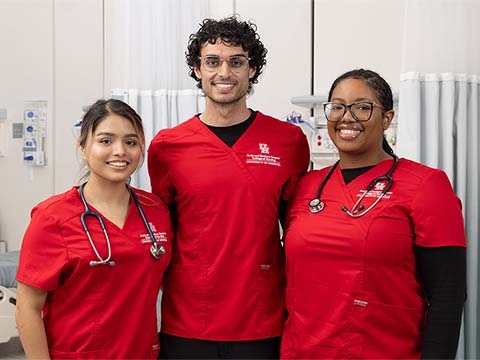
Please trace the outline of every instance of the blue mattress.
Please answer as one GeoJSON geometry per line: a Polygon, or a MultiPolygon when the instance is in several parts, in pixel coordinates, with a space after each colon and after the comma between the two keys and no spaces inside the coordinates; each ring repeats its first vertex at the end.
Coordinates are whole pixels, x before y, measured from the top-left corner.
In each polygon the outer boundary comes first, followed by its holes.
{"type": "Polygon", "coordinates": [[[20,251],[9,251],[11,252],[0,253],[0,285],[9,288],[16,287],[17,285],[16,279],[15,279],[17,271],[20,251]]]}

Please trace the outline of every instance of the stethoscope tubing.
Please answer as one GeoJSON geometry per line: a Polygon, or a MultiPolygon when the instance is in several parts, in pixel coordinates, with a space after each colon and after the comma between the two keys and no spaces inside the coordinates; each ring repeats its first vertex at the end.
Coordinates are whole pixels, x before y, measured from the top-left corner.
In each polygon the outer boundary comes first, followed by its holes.
{"type": "MultiPolygon", "coordinates": [[[[363,193],[350,211],[345,205],[340,209],[350,216],[355,218],[363,216],[376,206],[380,200],[384,197],[393,185],[393,180],[392,175],[399,163],[399,159],[396,155],[392,155],[394,162],[392,166],[386,174],[376,178],[371,181],[363,193]],[[362,205],[360,205],[362,201],[375,185],[382,181],[388,181],[381,193],[374,202],[365,210],[362,205]]],[[[309,202],[309,208],[311,213],[319,213],[325,208],[325,204],[321,199],[321,195],[326,184],[339,164],[339,159],[330,169],[322,181],[316,193],[316,197],[309,202]]]]}
{"type": "Polygon", "coordinates": [[[152,244],[150,248],[150,252],[152,256],[157,261],[161,255],[165,254],[165,250],[163,246],[158,244],[154,234],[148,221],[138,198],[134,191],[129,187],[127,186],[130,193],[136,205],[143,222],[146,228],[152,244]]]}
{"type": "MultiPolygon", "coordinates": [[[[84,183],[79,186],[79,195],[84,207],[84,212],[80,215],[80,220],[83,228],[98,260],[93,260],[88,263],[92,266],[103,265],[115,266],[115,262],[111,260],[112,251],[111,250],[111,244],[104,221],[99,214],[91,210],[84,196],[84,188],[87,182],[84,183]],[[102,258],[97,249],[90,234],[86,221],[87,216],[93,216],[99,223],[104,235],[107,245],[108,254],[106,258],[102,258]]],[[[157,242],[155,237],[136,194],[128,185],[126,185],[129,192],[133,199],[141,217],[151,241],[150,253],[155,260],[158,260],[161,255],[165,254],[165,248],[157,242]]]]}

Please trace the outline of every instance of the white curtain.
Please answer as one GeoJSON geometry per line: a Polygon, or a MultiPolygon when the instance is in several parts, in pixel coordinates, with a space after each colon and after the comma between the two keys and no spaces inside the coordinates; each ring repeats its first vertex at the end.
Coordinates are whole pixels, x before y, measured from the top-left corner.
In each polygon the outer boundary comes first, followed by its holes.
{"type": "Polygon", "coordinates": [[[478,310],[479,252],[478,243],[480,162],[479,158],[480,86],[480,47],[479,43],[480,25],[480,2],[476,0],[406,0],[403,47],[402,70],[399,95],[399,118],[397,151],[400,155],[446,171],[456,193],[462,199],[467,237],[467,286],[468,298],[465,308],[463,325],[457,358],[475,359],[480,357],[480,314],[478,310]]]}
{"type": "MultiPolygon", "coordinates": [[[[131,105],[141,116],[144,123],[147,141],[147,146],[154,135],[161,129],[174,126],[196,114],[204,110],[204,100],[194,81],[188,74],[189,70],[185,62],[185,53],[190,35],[198,30],[199,25],[209,12],[208,0],[105,0],[105,59],[106,81],[111,89],[111,96],[124,101],[131,105]]],[[[149,190],[150,186],[145,163],[132,179],[132,185],[149,190]]]]}
{"type": "MultiPolygon", "coordinates": [[[[112,89],[112,98],[118,99],[127,103],[141,115],[144,126],[146,141],[148,145],[157,132],[162,129],[173,127],[193,116],[195,114],[203,112],[205,107],[205,103],[204,98],[199,90],[188,89],[186,90],[169,90],[163,89],[154,91],[146,90],[141,91],[134,89],[127,90],[123,89],[112,89]]],[[[150,183],[146,163],[132,176],[131,185],[150,191],[150,183]]]]}

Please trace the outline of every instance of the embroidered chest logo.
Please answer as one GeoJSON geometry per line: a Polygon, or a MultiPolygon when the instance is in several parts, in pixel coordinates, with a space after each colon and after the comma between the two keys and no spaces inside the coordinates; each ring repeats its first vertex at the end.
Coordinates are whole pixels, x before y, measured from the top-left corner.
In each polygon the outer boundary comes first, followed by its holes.
{"type": "MultiPolygon", "coordinates": [[[[150,222],[149,223],[150,227],[157,242],[166,242],[168,241],[166,232],[160,232],[156,229],[155,225],[150,222]]],[[[142,233],[144,234],[140,234],[141,242],[143,243],[147,243],[152,242],[148,233],[142,233]]]]}
{"type": "Polygon", "coordinates": [[[393,192],[389,191],[384,194],[383,193],[387,184],[387,182],[383,182],[383,181],[375,184],[371,190],[367,193],[365,194],[366,190],[360,190],[360,192],[355,196],[360,197],[363,195],[366,198],[377,198],[381,196],[385,199],[389,199],[393,192]]]}
{"type": "Polygon", "coordinates": [[[276,166],[281,166],[281,161],[280,157],[276,156],[270,154],[270,148],[268,144],[264,143],[259,143],[258,146],[260,153],[255,154],[247,153],[246,156],[246,164],[260,164],[276,166]]]}
{"type": "Polygon", "coordinates": [[[374,187],[374,191],[383,191],[386,185],[387,184],[381,183],[376,183],[374,187]]]}
{"type": "Polygon", "coordinates": [[[263,143],[259,143],[259,148],[261,153],[264,154],[269,154],[269,149],[268,144],[263,143]]]}
{"type": "Polygon", "coordinates": [[[154,231],[154,233],[157,232],[157,230],[155,226],[155,225],[150,222],[149,221],[149,225],[153,233],[154,231]]]}

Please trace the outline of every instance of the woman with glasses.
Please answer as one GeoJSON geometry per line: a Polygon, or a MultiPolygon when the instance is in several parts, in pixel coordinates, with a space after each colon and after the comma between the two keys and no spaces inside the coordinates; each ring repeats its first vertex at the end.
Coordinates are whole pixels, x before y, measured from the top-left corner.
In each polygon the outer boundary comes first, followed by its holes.
{"type": "Polygon", "coordinates": [[[324,107],[330,137],[339,150],[339,161],[330,168],[310,172],[299,183],[289,206],[285,237],[287,284],[286,304],[288,316],[284,329],[281,354],[282,358],[455,358],[466,292],[465,237],[460,200],[456,197],[445,172],[405,159],[398,159],[384,139],[384,132],[389,126],[394,116],[392,92],[385,80],[373,71],[360,69],[348,72],[335,79],[324,107]]]}

